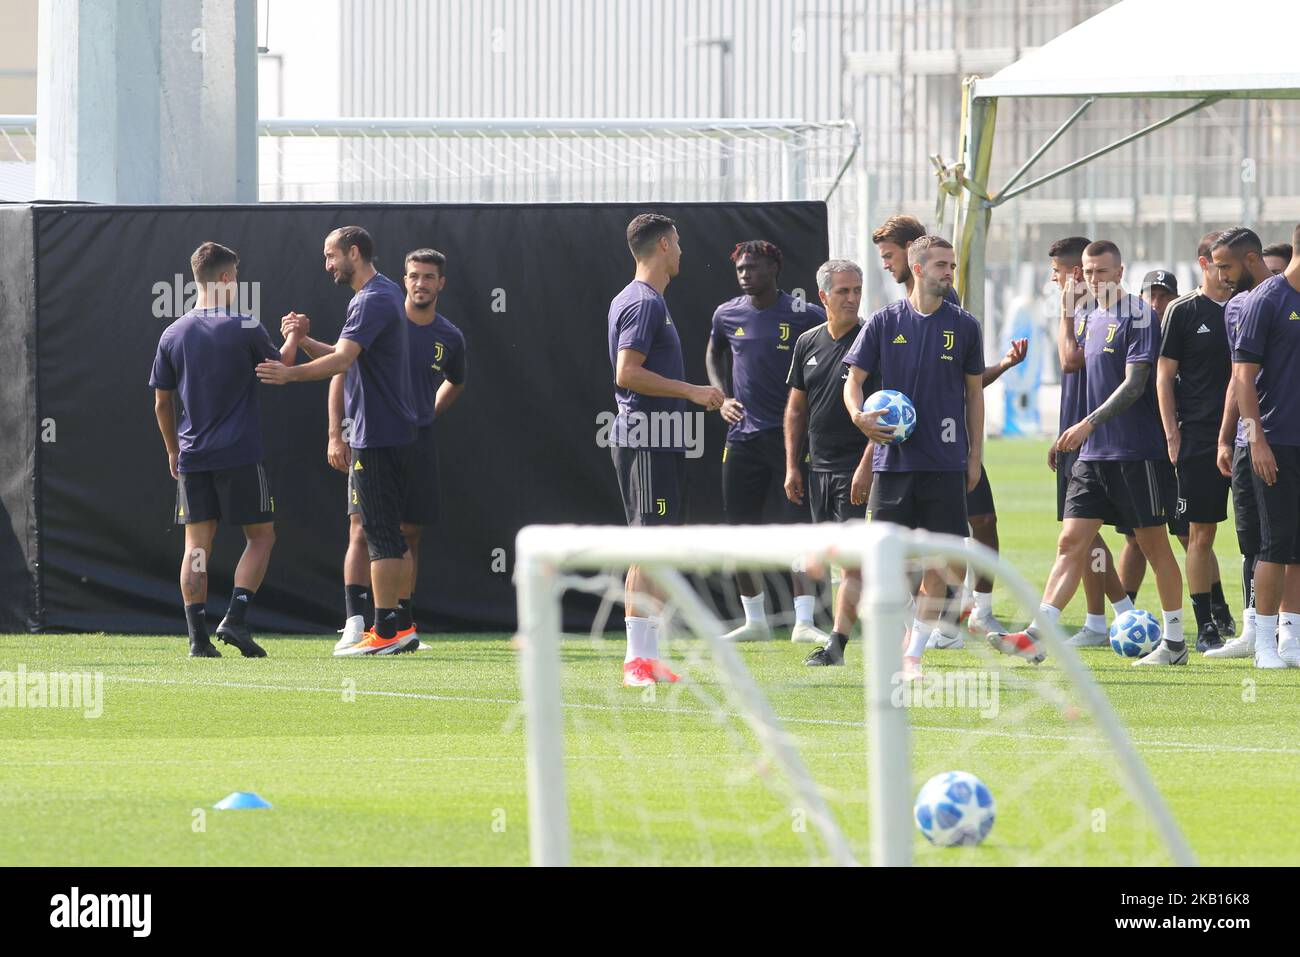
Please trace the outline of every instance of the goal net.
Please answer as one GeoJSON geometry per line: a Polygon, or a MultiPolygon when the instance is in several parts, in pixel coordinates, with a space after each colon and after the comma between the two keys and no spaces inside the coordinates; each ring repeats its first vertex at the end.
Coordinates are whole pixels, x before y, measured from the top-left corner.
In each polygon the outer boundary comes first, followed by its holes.
{"type": "Polygon", "coordinates": [[[1034,590],[994,553],[972,543],[876,523],[840,525],[647,528],[534,525],[518,533],[516,574],[526,735],[531,858],[535,864],[789,865],[794,864],[1192,864],[1195,860],[1120,718],[1057,628],[1043,637],[1048,659],[1040,665],[1002,655],[956,620],[966,570],[996,577],[1003,620],[1020,627],[1038,605],[1034,590]],[[934,775],[957,771],[975,775],[994,799],[995,825],[975,848],[931,845],[915,823],[917,791],[934,775]],[[803,660],[818,645],[793,643],[798,591],[811,596],[816,626],[829,633],[839,592],[855,589],[860,571],[859,626],[853,627],[843,666],[805,667],[803,660]],[[638,688],[623,686],[625,600],[657,623],[658,666],[679,678],[638,688]],[[904,633],[919,614],[949,643],[962,634],[964,647],[926,650],[921,679],[903,680],[904,633]],[[750,594],[761,588],[771,640],[740,643],[723,637],[746,619],[737,582],[750,594]],[[914,585],[925,577],[929,594],[953,595],[947,602],[913,601],[914,585]],[[640,570],[638,594],[625,594],[625,571],[634,562],[640,570]]]}

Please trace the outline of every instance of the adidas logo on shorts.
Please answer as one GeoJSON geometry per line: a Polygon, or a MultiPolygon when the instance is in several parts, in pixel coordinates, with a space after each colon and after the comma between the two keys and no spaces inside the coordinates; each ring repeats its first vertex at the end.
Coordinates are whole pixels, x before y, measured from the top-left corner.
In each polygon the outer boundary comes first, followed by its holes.
{"type": "Polygon", "coordinates": [[[1204,324],[1202,324],[1197,331],[1198,334],[1209,333],[1211,330],[1204,324]]]}

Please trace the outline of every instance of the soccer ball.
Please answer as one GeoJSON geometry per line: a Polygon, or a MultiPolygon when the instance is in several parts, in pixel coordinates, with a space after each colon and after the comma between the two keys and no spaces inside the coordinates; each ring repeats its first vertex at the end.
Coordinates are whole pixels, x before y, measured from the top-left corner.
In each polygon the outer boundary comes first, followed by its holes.
{"type": "Polygon", "coordinates": [[[893,426],[896,430],[894,436],[887,444],[898,444],[906,440],[914,430],[916,419],[915,408],[906,395],[895,390],[882,390],[874,393],[865,400],[862,410],[868,412],[885,410],[878,420],[882,425],[893,426]]]}
{"type": "Polygon", "coordinates": [[[914,816],[918,827],[927,840],[938,846],[973,846],[981,843],[993,827],[995,816],[995,805],[991,793],[985,784],[974,775],[963,771],[951,771],[938,774],[927,781],[918,794],[914,808],[914,816]]]}
{"type": "Polygon", "coordinates": [[[1133,658],[1144,656],[1155,650],[1161,639],[1161,626],[1155,617],[1145,610],[1133,609],[1121,614],[1110,627],[1109,632],[1110,643],[1113,650],[1122,657],[1133,658]]]}

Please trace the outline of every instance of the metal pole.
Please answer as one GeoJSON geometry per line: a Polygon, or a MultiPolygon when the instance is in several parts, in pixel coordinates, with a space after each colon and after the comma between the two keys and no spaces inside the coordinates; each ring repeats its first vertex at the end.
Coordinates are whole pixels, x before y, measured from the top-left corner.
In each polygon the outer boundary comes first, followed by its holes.
{"type": "Polygon", "coordinates": [[[859,617],[864,627],[865,690],[867,731],[870,862],[873,866],[910,866],[913,835],[911,820],[912,792],[908,717],[904,708],[893,703],[892,694],[902,668],[902,650],[900,641],[907,627],[906,608],[910,593],[904,573],[904,550],[902,536],[888,525],[868,525],[862,561],[863,583],[859,617]]]}
{"type": "Polygon", "coordinates": [[[570,863],[569,824],[563,757],[564,735],[559,658],[560,613],[552,575],[531,556],[527,539],[537,533],[525,528],[516,538],[516,580],[520,634],[522,639],[521,672],[526,732],[526,765],[530,861],[535,866],[566,866],[570,863]]]}

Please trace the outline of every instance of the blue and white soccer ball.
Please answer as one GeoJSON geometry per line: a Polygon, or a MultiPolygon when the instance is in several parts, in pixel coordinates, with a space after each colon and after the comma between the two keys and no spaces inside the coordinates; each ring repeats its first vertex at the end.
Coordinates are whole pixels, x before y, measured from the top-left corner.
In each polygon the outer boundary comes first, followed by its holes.
{"type": "Polygon", "coordinates": [[[868,412],[885,410],[878,420],[879,424],[895,427],[894,437],[887,444],[896,445],[906,440],[913,432],[916,422],[916,414],[914,406],[907,396],[895,390],[880,390],[867,397],[863,405],[863,410],[868,412]]]}
{"type": "Polygon", "coordinates": [[[975,775],[962,771],[951,771],[938,774],[927,781],[918,794],[914,808],[914,815],[918,828],[931,843],[940,846],[974,846],[982,842],[993,827],[995,816],[995,803],[987,786],[975,775]]]}
{"type": "Polygon", "coordinates": [[[1133,658],[1142,657],[1155,650],[1161,639],[1161,625],[1152,614],[1144,610],[1132,609],[1122,613],[1109,628],[1110,643],[1113,650],[1122,657],[1133,658]]]}

